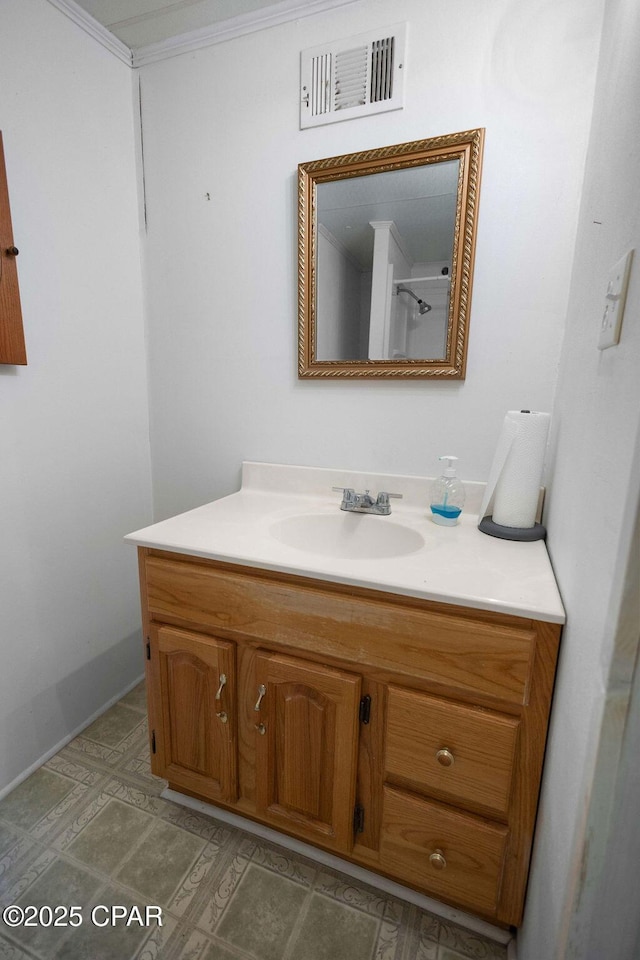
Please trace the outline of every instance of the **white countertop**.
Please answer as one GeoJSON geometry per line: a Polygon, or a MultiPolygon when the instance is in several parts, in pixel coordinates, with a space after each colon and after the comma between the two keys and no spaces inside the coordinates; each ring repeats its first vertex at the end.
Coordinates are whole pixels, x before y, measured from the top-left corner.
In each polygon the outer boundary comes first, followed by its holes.
{"type": "Polygon", "coordinates": [[[453,527],[438,526],[430,518],[428,489],[432,479],[295,466],[244,462],[241,491],[127,535],[125,539],[133,544],[415,597],[564,624],[565,614],[544,542],[519,542],[496,539],[476,529],[484,484],[464,481],[467,499],[459,524],[453,527]],[[278,539],[284,521],[301,516],[323,528],[327,516],[330,531],[345,531],[357,543],[377,542],[388,533],[407,538],[411,552],[393,556],[345,555],[351,547],[337,547],[342,556],[331,555],[330,536],[326,545],[303,538],[298,547],[278,539]],[[352,487],[359,493],[369,488],[374,496],[381,490],[404,495],[402,500],[391,500],[391,517],[340,512],[341,495],[332,491],[333,486],[352,487]]]}

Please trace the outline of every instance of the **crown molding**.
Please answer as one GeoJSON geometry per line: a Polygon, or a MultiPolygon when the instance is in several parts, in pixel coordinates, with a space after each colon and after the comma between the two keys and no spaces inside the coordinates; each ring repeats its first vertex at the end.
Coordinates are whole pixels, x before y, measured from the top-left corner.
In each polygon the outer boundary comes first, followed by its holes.
{"type": "Polygon", "coordinates": [[[73,0],[48,0],[49,3],[65,15],[82,29],[123,62],[132,67],[133,59],[131,50],[73,0]]]}
{"type": "Polygon", "coordinates": [[[287,22],[325,12],[340,7],[362,3],[364,0],[281,0],[265,8],[220,21],[209,26],[137,48],[132,50],[73,0],[47,0],[52,5],[123,62],[132,67],[137,67],[176,56],[287,22]]]}
{"type": "Polygon", "coordinates": [[[282,0],[268,7],[223,20],[204,28],[189,32],[155,43],[139,47],[132,51],[132,66],[136,67],[173,57],[293,20],[314,15],[343,6],[347,6],[362,2],[362,0],[282,0]]]}

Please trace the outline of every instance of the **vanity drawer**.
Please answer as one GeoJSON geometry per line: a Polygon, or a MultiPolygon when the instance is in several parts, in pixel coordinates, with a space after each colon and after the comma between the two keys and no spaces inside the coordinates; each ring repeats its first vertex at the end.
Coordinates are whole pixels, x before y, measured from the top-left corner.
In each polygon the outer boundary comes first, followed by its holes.
{"type": "Polygon", "coordinates": [[[423,792],[506,819],[512,783],[520,721],[516,718],[430,696],[416,691],[390,686],[388,696],[385,772],[387,780],[394,780],[404,787],[423,792]]]}
{"type": "Polygon", "coordinates": [[[494,916],[497,910],[508,834],[507,828],[385,786],[380,855],[380,866],[387,873],[432,895],[461,904],[488,916],[494,916]]]}
{"type": "Polygon", "coordinates": [[[473,619],[464,615],[447,614],[425,601],[402,598],[402,603],[379,591],[331,589],[331,585],[282,575],[245,573],[214,562],[174,561],[151,555],[145,557],[143,586],[151,618],[157,622],[186,621],[215,630],[220,636],[245,637],[354,664],[362,664],[383,674],[398,675],[429,682],[450,690],[490,697],[516,705],[527,704],[537,637],[531,621],[497,616],[494,622],[486,615],[473,619]]]}

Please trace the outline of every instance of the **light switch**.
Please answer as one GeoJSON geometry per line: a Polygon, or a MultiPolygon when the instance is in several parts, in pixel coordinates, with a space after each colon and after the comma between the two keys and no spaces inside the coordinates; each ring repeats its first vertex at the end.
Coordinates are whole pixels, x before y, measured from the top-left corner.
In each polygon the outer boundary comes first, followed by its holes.
{"type": "Polygon", "coordinates": [[[629,276],[633,250],[630,250],[609,272],[607,280],[607,288],[598,343],[598,349],[603,350],[618,344],[625,304],[629,276]]]}

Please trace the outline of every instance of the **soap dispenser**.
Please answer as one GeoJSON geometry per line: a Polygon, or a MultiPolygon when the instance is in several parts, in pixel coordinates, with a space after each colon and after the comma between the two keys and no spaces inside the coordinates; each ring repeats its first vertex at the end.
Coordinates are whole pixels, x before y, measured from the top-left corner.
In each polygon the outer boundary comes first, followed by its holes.
{"type": "Polygon", "coordinates": [[[433,521],[439,524],[453,526],[457,523],[465,501],[465,493],[463,485],[456,474],[455,462],[459,459],[454,456],[440,456],[439,461],[447,461],[447,466],[441,476],[432,483],[430,494],[430,505],[433,521]]]}

